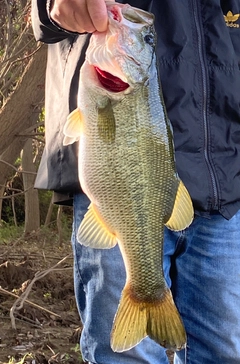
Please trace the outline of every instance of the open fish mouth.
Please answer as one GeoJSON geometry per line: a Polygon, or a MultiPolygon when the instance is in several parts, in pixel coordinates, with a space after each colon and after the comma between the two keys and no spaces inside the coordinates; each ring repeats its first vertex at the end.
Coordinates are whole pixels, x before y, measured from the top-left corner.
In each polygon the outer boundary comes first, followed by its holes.
{"type": "Polygon", "coordinates": [[[125,90],[129,87],[129,84],[123,81],[119,78],[118,77],[113,75],[108,72],[104,71],[99,68],[95,66],[94,68],[95,68],[98,78],[99,81],[104,88],[109,91],[114,92],[121,92],[125,90]]]}

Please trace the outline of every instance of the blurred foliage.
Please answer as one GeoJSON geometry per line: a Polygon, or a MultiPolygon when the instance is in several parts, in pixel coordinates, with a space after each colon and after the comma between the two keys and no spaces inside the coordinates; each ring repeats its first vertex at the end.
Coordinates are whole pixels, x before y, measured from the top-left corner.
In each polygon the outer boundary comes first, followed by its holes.
{"type": "MultiPolygon", "coordinates": [[[[25,216],[24,205],[25,201],[23,193],[17,194],[23,190],[23,184],[21,175],[16,174],[12,180],[8,182],[7,187],[5,191],[2,208],[2,213],[1,220],[9,224],[14,224],[14,217],[12,201],[12,196],[16,195],[14,198],[14,208],[18,225],[24,224],[25,216]]],[[[52,197],[52,191],[38,190],[39,196],[40,220],[42,226],[45,222],[45,221],[51,201],[52,197]]],[[[64,223],[66,225],[71,225],[72,213],[72,207],[63,207],[63,215],[66,215],[64,223]]],[[[52,226],[56,225],[58,205],[54,205],[51,215],[51,224],[52,226]]]]}
{"type": "Polygon", "coordinates": [[[5,221],[1,220],[0,221],[0,244],[6,244],[10,241],[16,240],[18,238],[23,235],[23,226],[17,226],[17,227],[12,224],[6,223],[5,221]]]}
{"type": "MultiPolygon", "coordinates": [[[[6,101],[11,94],[20,78],[23,74],[30,60],[39,47],[33,35],[33,31],[31,25],[31,0],[0,0],[0,109],[4,106],[6,101]]],[[[18,232],[19,227],[14,226],[16,221],[20,228],[24,225],[25,213],[24,202],[24,189],[21,171],[21,166],[22,160],[20,155],[16,160],[5,187],[3,195],[2,209],[0,219],[0,240],[4,241],[2,234],[10,235],[18,232]],[[18,172],[13,168],[18,168],[18,172]]],[[[38,109],[40,112],[29,129],[23,131],[23,137],[32,138],[33,148],[33,160],[37,170],[41,159],[44,147],[45,141],[44,135],[45,131],[44,125],[45,111],[41,104],[38,109]]],[[[40,217],[42,226],[44,225],[51,201],[52,196],[52,192],[48,191],[39,191],[40,217]]],[[[72,209],[64,206],[61,219],[63,228],[68,237],[72,226],[72,209]]],[[[56,219],[57,220],[58,207],[54,205],[51,215],[51,219],[49,227],[51,230],[57,229],[56,219]]]]}
{"type": "MultiPolygon", "coordinates": [[[[23,74],[29,62],[39,46],[34,38],[31,23],[31,0],[0,0],[0,109],[4,106],[6,101],[11,94],[20,78],[23,74]]],[[[0,217],[6,224],[14,224],[14,210],[17,223],[20,225],[24,223],[25,216],[23,186],[22,175],[13,168],[7,181],[5,190],[3,194],[2,212],[0,217]],[[14,207],[12,196],[16,195],[14,198],[14,207]]],[[[38,117],[36,113],[36,120],[33,120],[33,126],[27,130],[23,130],[24,137],[32,138],[33,148],[33,160],[37,170],[40,162],[44,147],[45,142],[44,135],[45,131],[44,124],[45,113],[40,104],[39,108],[40,112],[38,117]]],[[[40,207],[41,223],[44,224],[46,216],[51,199],[51,192],[43,191],[39,191],[40,203],[40,207]]],[[[22,160],[20,155],[14,163],[14,167],[21,171],[21,166],[22,160]]],[[[57,207],[53,209],[52,220],[56,219],[57,211],[57,207]]]]}
{"type": "Polygon", "coordinates": [[[37,44],[33,36],[33,32],[31,26],[31,14],[30,10],[31,0],[0,0],[0,108],[2,106],[16,84],[16,83],[26,67],[32,54],[37,48],[37,44]]]}

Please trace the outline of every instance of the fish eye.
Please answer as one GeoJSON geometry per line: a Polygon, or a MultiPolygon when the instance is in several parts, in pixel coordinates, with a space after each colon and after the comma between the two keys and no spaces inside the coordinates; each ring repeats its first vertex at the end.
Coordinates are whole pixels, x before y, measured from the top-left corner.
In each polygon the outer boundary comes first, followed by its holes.
{"type": "Polygon", "coordinates": [[[154,46],[155,40],[153,34],[148,34],[144,36],[144,41],[148,44],[152,46],[153,44],[154,46]]]}

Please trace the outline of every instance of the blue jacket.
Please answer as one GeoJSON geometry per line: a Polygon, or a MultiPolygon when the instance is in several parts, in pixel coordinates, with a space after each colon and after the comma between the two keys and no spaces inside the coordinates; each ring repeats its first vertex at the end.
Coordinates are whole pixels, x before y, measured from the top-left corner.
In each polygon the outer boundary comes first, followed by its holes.
{"type": "MultiPolygon", "coordinates": [[[[229,220],[240,208],[240,15],[240,0],[132,0],[128,0],[129,4],[140,7],[155,14],[155,26],[158,36],[157,51],[164,97],[169,117],[173,126],[177,168],[181,178],[190,192],[197,214],[207,215],[213,211],[218,211],[229,220]]],[[[46,9],[46,0],[32,0],[32,19],[34,32],[37,39],[49,44],[46,84],[46,145],[36,182],[36,187],[50,189],[70,196],[80,191],[77,167],[77,145],[62,147],[62,129],[68,115],[76,106],[76,100],[80,67],[84,59],[84,54],[89,36],[70,33],[58,28],[49,20],[46,9]]]]}

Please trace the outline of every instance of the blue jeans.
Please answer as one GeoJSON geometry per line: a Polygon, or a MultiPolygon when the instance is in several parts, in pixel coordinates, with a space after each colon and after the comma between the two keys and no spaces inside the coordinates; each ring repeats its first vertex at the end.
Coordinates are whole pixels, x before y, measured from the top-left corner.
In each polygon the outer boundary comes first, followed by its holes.
{"type": "MultiPolygon", "coordinates": [[[[187,348],[175,354],[174,364],[240,364],[240,211],[229,221],[225,220],[220,214],[212,214],[209,219],[197,216],[189,228],[181,232],[175,232],[165,229],[164,253],[164,269],[166,281],[171,288],[177,306],[185,325],[187,336],[187,348]]],[[[113,319],[117,309],[121,292],[125,282],[125,269],[118,247],[108,250],[102,250],[87,248],[78,243],[76,237],[77,230],[89,203],[85,195],[76,195],[74,201],[74,224],[72,241],[74,254],[74,279],[76,299],[83,326],[80,345],[84,360],[92,363],[103,364],[167,364],[168,360],[164,349],[148,338],[144,339],[141,343],[131,350],[121,353],[114,353],[110,347],[110,335],[113,319]]]]}

